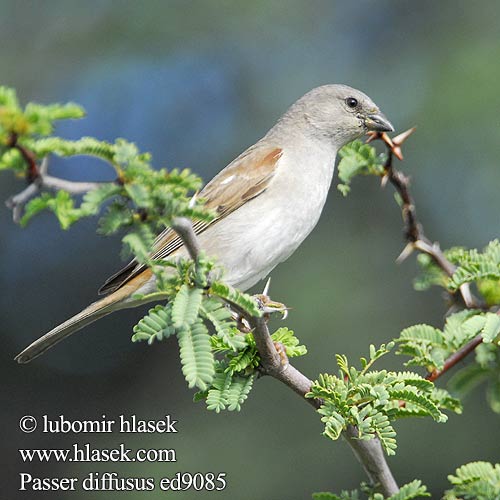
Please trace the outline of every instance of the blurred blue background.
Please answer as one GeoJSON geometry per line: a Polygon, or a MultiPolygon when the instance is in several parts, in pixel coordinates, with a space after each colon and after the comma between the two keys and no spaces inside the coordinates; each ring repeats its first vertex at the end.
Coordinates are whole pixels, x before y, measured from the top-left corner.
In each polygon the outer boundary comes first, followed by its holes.
{"type": "MultiPolygon", "coordinates": [[[[57,132],[72,139],[87,134],[110,140],[123,136],[153,154],[155,166],[190,167],[207,180],[263,134],[295,99],[319,84],[338,82],[347,83],[368,93],[400,131],[416,124],[417,132],[406,144],[404,170],[412,176],[418,212],[429,237],[447,245],[482,246],[499,234],[500,135],[500,3],[455,1],[263,1],[28,1],[0,0],[0,83],[17,88],[22,101],[76,101],[88,109],[87,119],[62,125],[57,132]]],[[[322,424],[308,406],[274,380],[260,379],[241,413],[216,415],[193,403],[181,373],[175,341],[149,347],[130,343],[131,329],[143,311],[133,310],[113,315],[86,329],[28,366],[16,366],[11,358],[25,345],[93,300],[104,279],[119,268],[119,240],[95,236],[95,220],[85,221],[64,233],[49,214],[37,218],[26,231],[13,224],[8,209],[0,209],[1,311],[3,486],[7,498],[20,498],[17,475],[21,470],[40,476],[83,476],[91,471],[117,471],[123,476],[165,476],[180,471],[227,471],[228,488],[222,493],[185,493],[184,498],[257,499],[308,499],[311,492],[355,487],[365,476],[345,443],[334,443],[321,436],[322,424]],[[64,447],[76,441],[73,436],[20,433],[17,420],[24,414],[90,419],[131,413],[146,419],[172,414],[179,422],[177,435],[79,436],[76,440],[110,448],[123,441],[130,447],[176,448],[178,460],[176,464],[21,464],[16,448],[64,447]]],[[[389,187],[382,191],[376,179],[356,179],[351,195],[343,199],[334,186],[318,227],[296,253],[273,273],[272,296],[293,308],[287,323],[308,347],[310,353],[295,364],[311,377],[335,369],[334,353],[344,353],[355,359],[367,352],[369,343],[388,342],[404,327],[421,321],[441,326],[445,308],[439,290],[417,294],[410,285],[416,269],[412,258],[398,267],[394,262],[402,247],[401,217],[389,187]]],[[[400,484],[420,477],[437,496],[456,467],[472,460],[498,460],[498,418],[489,411],[480,392],[467,400],[463,416],[451,416],[448,425],[415,419],[398,423],[399,451],[389,462],[400,484]]],[[[72,179],[105,180],[113,175],[100,162],[77,159],[51,162],[52,173],[72,179]]],[[[149,493],[92,492],[58,493],[56,498],[174,498],[159,490],[149,493]]],[[[6,174],[1,177],[0,198],[4,200],[22,188],[22,182],[6,174]]],[[[393,357],[386,366],[399,366],[393,357]]]]}

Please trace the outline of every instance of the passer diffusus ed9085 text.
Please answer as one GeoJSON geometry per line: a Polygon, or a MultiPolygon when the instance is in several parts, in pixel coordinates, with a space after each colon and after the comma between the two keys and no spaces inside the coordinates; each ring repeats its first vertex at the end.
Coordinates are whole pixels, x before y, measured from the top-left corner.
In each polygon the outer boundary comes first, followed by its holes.
{"type": "MultiPolygon", "coordinates": [[[[199,195],[217,215],[213,221],[194,226],[202,249],[224,269],[224,281],[235,287],[246,290],[269,274],[276,265],[287,259],[310,233],[319,220],[332,180],[337,152],[343,146],[369,131],[393,131],[393,127],[369,97],[357,90],[344,85],[326,85],[311,90],[293,104],[263,138],[245,151],[210,181],[199,195]]],[[[105,297],[93,303],[78,314],[53,329],[26,348],[15,359],[20,363],[27,363],[61,340],[87,325],[117,310],[137,306],[145,302],[132,298],[136,294],[146,294],[155,291],[155,279],[150,269],[134,261],[107,280],[100,290],[105,297]]],[[[151,255],[157,259],[166,259],[188,254],[180,238],[172,229],[167,229],[157,238],[151,255]]]]}

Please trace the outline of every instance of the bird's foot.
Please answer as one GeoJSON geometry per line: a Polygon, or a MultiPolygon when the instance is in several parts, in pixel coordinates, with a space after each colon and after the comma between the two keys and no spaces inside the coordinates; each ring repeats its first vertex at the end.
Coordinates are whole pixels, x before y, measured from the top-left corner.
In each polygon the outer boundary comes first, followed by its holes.
{"type": "Polygon", "coordinates": [[[276,342],[273,342],[276,350],[280,358],[281,365],[283,371],[287,369],[289,365],[289,359],[286,352],[286,348],[283,343],[274,341],[276,342]]]}
{"type": "Polygon", "coordinates": [[[272,300],[268,295],[270,286],[271,278],[269,278],[262,293],[253,296],[256,300],[258,304],[264,315],[268,316],[274,313],[280,313],[282,316],[283,321],[288,315],[289,308],[285,304],[278,302],[272,300]]]}

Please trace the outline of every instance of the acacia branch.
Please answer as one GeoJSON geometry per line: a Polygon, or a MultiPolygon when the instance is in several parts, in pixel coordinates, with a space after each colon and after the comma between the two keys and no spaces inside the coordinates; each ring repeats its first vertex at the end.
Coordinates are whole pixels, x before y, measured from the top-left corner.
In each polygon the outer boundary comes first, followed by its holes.
{"type": "Polygon", "coordinates": [[[455,352],[446,359],[441,370],[435,370],[430,373],[426,378],[428,380],[433,382],[436,380],[472,352],[483,342],[483,338],[481,334],[479,334],[475,337],[464,346],[455,352]]]}
{"type": "Polygon", "coordinates": [[[5,203],[8,208],[12,210],[14,223],[19,223],[22,217],[24,206],[35,196],[45,189],[56,191],[63,190],[71,194],[76,195],[85,193],[98,187],[103,183],[97,182],[80,182],[72,181],[52,176],[47,174],[48,168],[48,157],[44,158],[39,166],[37,165],[32,152],[21,146],[12,146],[20,151],[28,166],[26,178],[28,182],[28,186],[18,193],[7,199],[5,203]]]}
{"type": "MultiPolygon", "coordinates": [[[[270,334],[265,317],[253,317],[241,311],[251,326],[264,374],[269,375],[283,383],[316,409],[320,407],[322,402],[318,399],[305,397],[311,391],[312,381],[289,363],[283,363],[283,359],[278,352],[270,334]]],[[[379,439],[363,440],[358,438],[359,434],[357,428],[349,425],[343,435],[355,455],[362,465],[372,484],[378,487],[383,495],[387,497],[397,493],[399,489],[397,484],[388,465],[379,439]]],[[[185,218],[176,218],[172,226],[180,236],[192,259],[197,261],[200,251],[200,247],[190,219],[185,218]]]]}
{"type": "MultiPolygon", "coordinates": [[[[401,200],[401,208],[404,224],[404,234],[407,245],[397,260],[402,261],[415,249],[429,255],[440,268],[450,277],[455,273],[456,266],[448,260],[437,242],[432,242],[425,234],[422,226],[417,217],[415,204],[410,191],[410,179],[400,171],[395,168],[393,162],[394,156],[402,160],[401,144],[414,132],[415,128],[412,128],[392,139],[385,133],[371,133],[368,142],[378,139],[383,141],[387,148],[387,159],[384,165],[384,175],[382,179],[382,186],[389,182],[393,185],[401,200]]],[[[468,284],[463,284],[459,289],[461,298],[467,308],[477,307],[476,301],[472,295],[468,284]]]]}
{"type": "MultiPolygon", "coordinates": [[[[440,268],[450,277],[455,273],[457,267],[448,260],[437,242],[433,242],[425,236],[422,224],[417,220],[415,204],[409,188],[410,179],[394,167],[393,162],[394,156],[403,161],[401,146],[406,139],[414,132],[415,128],[412,128],[392,139],[385,133],[371,133],[368,142],[377,139],[382,140],[387,148],[387,159],[384,165],[384,176],[382,182],[383,186],[388,181],[392,184],[401,199],[401,207],[404,224],[404,230],[407,246],[397,260],[402,261],[415,249],[420,251],[430,256],[436,264],[440,268]]],[[[477,335],[464,346],[448,357],[441,370],[435,370],[427,375],[426,379],[432,381],[436,380],[472,352],[483,342],[482,335],[477,335]]],[[[469,283],[460,285],[459,291],[466,308],[474,308],[478,305],[470,290],[469,283]]]]}

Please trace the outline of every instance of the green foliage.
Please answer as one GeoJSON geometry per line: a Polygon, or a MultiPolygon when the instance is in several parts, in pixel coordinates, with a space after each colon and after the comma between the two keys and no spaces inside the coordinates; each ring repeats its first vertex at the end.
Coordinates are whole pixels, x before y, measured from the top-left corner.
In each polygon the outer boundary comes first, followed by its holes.
{"type": "Polygon", "coordinates": [[[416,290],[425,290],[434,285],[443,287],[452,293],[457,291],[461,285],[474,282],[489,307],[500,304],[500,240],[494,239],[480,252],[475,249],[468,250],[461,247],[452,248],[444,252],[447,259],[455,265],[456,269],[452,276],[448,277],[433,261],[430,256],[422,254],[417,257],[421,270],[421,274],[414,282],[416,290]]]}
{"type": "Polygon", "coordinates": [[[197,320],[202,298],[202,290],[198,288],[192,288],[185,284],[183,284],[176,296],[172,308],[172,318],[174,327],[178,329],[184,326],[190,326],[197,320]]]}
{"type": "Polygon", "coordinates": [[[180,356],[182,367],[182,371],[190,388],[197,387],[202,391],[207,389],[212,382],[215,373],[214,362],[208,330],[202,321],[197,321],[192,324],[185,323],[179,328],[177,333],[180,351],[180,356]]]}
{"type": "Polygon", "coordinates": [[[500,500],[500,464],[493,464],[479,461],[467,464],[456,469],[455,475],[449,475],[448,479],[453,486],[450,490],[446,491],[443,500],[500,500]]]}
{"type": "Polygon", "coordinates": [[[14,134],[22,140],[27,137],[32,136],[48,135],[52,133],[55,121],[67,119],[77,119],[84,116],[84,110],[79,106],[73,103],[44,105],[29,103],[23,111],[20,105],[15,90],[4,86],[0,86],[0,145],[6,145],[10,140],[12,134],[14,134]]]}
{"type": "Polygon", "coordinates": [[[482,335],[483,343],[476,348],[476,361],[456,372],[450,380],[448,386],[450,393],[457,397],[462,398],[475,387],[483,382],[487,382],[487,398],[491,408],[496,412],[500,414],[500,352],[497,346],[500,333],[500,317],[496,313],[467,310],[449,316],[442,331],[429,325],[415,325],[403,330],[396,341],[399,346],[397,353],[411,357],[405,365],[422,366],[430,372],[442,369],[446,359],[478,335],[482,335]]]}
{"type": "Polygon", "coordinates": [[[359,500],[360,498],[358,491],[354,490],[349,492],[344,490],[339,494],[341,495],[336,495],[332,493],[326,492],[319,492],[312,495],[313,500],[359,500]]]}
{"type": "Polygon", "coordinates": [[[384,173],[384,167],[385,155],[377,155],[375,148],[358,140],[356,140],[345,146],[339,151],[340,159],[338,166],[338,174],[340,182],[337,187],[341,193],[345,196],[349,193],[352,180],[356,175],[373,175],[382,176],[384,173]]]}
{"type": "Polygon", "coordinates": [[[254,298],[221,282],[213,282],[210,289],[212,294],[222,299],[237,310],[254,317],[259,317],[263,314],[254,298]]]}
{"type": "Polygon", "coordinates": [[[203,318],[212,324],[216,332],[218,338],[226,345],[230,347],[235,351],[246,347],[247,343],[244,337],[237,328],[230,308],[218,301],[212,298],[207,298],[203,303],[200,312],[203,318]]]}
{"type": "Polygon", "coordinates": [[[114,182],[104,183],[86,193],[79,206],[69,193],[59,189],[53,193],[45,192],[34,198],[27,204],[20,224],[25,225],[38,213],[48,210],[54,213],[63,229],[67,229],[82,218],[99,214],[104,208],[104,213],[99,223],[100,233],[106,235],[113,234],[121,230],[129,233],[123,237],[124,255],[132,254],[141,262],[145,262],[151,250],[155,235],[170,225],[174,217],[187,217],[197,220],[209,221],[213,216],[203,208],[201,200],[192,199],[192,194],[201,188],[201,179],[186,170],[154,170],[151,164],[151,156],[147,153],[140,153],[135,145],[123,139],[111,143],[87,136],[73,141],[52,135],[55,121],[84,117],[84,109],[74,104],[56,104],[45,106],[31,103],[21,110],[14,90],[0,86],[0,169],[26,175],[29,166],[21,153],[21,148],[33,154],[37,163],[49,155],[68,157],[83,155],[99,158],[113,168],[118,179],[114,182]]]}
{"type": "Polygon", "coordinates": [[[457,290],[464,283],[480,282],[483,280],[495,280],[500,288],[500,244],[499,240],[492,240],[484,249],[482,253],[475,249],[469,250],[465,250],[457,249],[454,254],[450,256],[453,262],[457,265],[457,269],[451,278],[448,286],[453,291],[457,290]]]}
{"type": "Polygon", "coordinates": [[[493,411],[500,414],[500,350],[493,344],[483,343],[476,348],[476,355],[474,361],[458,371],[453,375],[448,384],[448,388],[452,394],[459,398],[463,398],[476,387],[481,384],[486,384],[486,396],[488,403],[493,411]]]}
{"type": "Polygon", "coordinates": [[[465,310],[447,317],[443,331],[429,325],[414,325],[403,330],[396,342],[400,345],[397,354],[409,355],[410,359],[406,364],[426,367],[429,372],[442,369],[446,358],[469,342],[478,335],[482,335],[484,342],[493,342],[500,333],[500,319],[497,314],[472,310],[465,310]]]}
{"type": "Polygon", "coordinates": [[[388,500],[409,500],[417,498],[429,497],[430,495],[427,491],[426,486],[422,485],[421,480],[415,480],[401,487],[399,492],[391,496],[390,496],[388,500]]]}
{"type": "Polygon", "coordinates": [[[78,211],[75,207],[74,201],[70,194],[65,191],[59,191],[55,194],[43,193],[41,196],[34,198],[26,205],[25,212],[20,222],[22,226],[26,226],[29,220],[35,215],[44,210],[50,210],[55,214],[62,228],[67,229],[79,218],[78,211]]]}
{"type": "Polygon", "coordinates": [[[377,436],[388,455],[395,454],[396,444],[396,434],[391,421],[408,416],[429,416],[438,422],[445,422],[447,418],[440,409],[460,409],[459,403],[448,395],[434,390],[434,384],[411,372],[392,372],[385,370],[376,371],[370,370],[374,362],[389,352],[395,344],[391,343],[378,349],[371,345],[369,359],[362,358],[361,362],[363,369],[359,370],[349,364],[345,356],[337,354],[338,375],[323,374],[314,382],[307,397],[319,398],[324,402],[318,411],[322,416],[321,420],[325,425],[324,434],[335,441],[350,424],[358,428],[360,439],[371,439],[377,436]]]}
{"type": "Polygon", "coordinates": [[[155,340],[159,341],[163,340],[175,333],[175,329],[172,323],[172,310],[170,303],[165,306],[159,304],[149,310],[147,315],[143,317],[133,329],[134,333],[132,337],[132,342],[142,341],[146,341],[151,345],[155,340]]]}
{"type": "MultiPolygon", "coordinates": [[[[212,336],[212,349],[219,357],[216,367],[216,374],[211,387],[206,391],[200,392],[195,396],[195,400],[206,400],[207,408],[219,412],[226,409],[230,411],[235,410],[239,411],[242,403],[246,400],[257,375],[260,362],[260,357],[252,334],[241,335],[232,333],[240,336],[240,346],[236,347],[234,339],[227,343],[225,336],[217,334],[212,336]]],[[[292,330],[285,328],[280,328],[271,335],[274,342],[279,342],[285,349],[287,357],[291,358],[303,355],[307,353],[305,346],[300,345],[292,330]]]]}
{"type": "MultiPolygon", "coordinates": [[[[426,486],[422,485],[421,480],[415,480],[401,487],[399,492],[389,497],[385,497],[381,494],[374,491],[372,487],[367,487],[363,484],[361,490],[367,494],[368,500],[395,500],[410,500],[420,498],[429,497],[426,486]]],[[[356,490],[351,491],[342,491],[339,496],[328,492],[314,493],[312,497],[314,500],[361,500],[360,491],[356,490]]]]}

